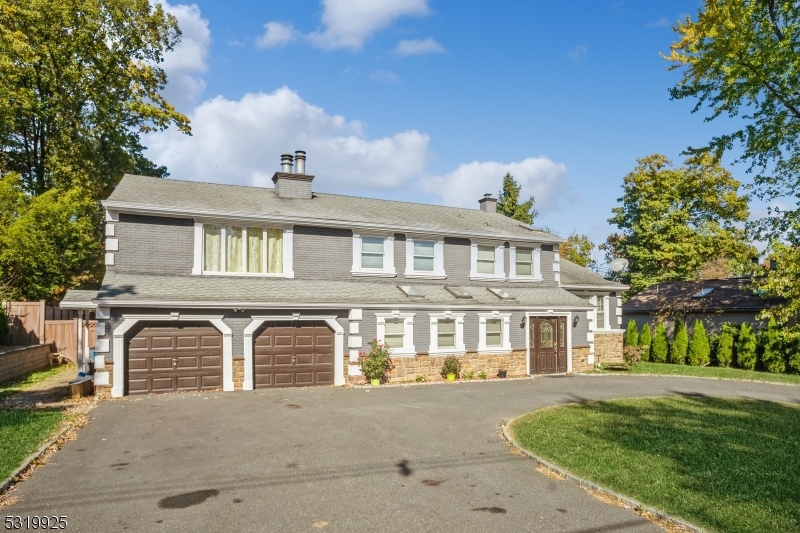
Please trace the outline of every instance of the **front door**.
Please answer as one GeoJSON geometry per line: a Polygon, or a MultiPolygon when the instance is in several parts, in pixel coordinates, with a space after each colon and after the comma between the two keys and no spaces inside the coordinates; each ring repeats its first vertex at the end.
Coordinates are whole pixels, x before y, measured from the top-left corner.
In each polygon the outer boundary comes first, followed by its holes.
{"type": "Polygon", "coordinates": [[[532,374],[546,374],[567,372],[567,355],[566,344],[567,328],[566,317],[531,317],[529,321],[530,338],[530,370],[532,374]]]}

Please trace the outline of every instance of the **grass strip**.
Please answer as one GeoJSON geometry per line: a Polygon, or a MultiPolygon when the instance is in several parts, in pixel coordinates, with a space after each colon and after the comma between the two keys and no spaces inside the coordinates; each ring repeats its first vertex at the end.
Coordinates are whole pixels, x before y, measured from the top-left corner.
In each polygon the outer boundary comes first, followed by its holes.
{"type": "Polygon", "coordinates": [[[75,364],[67,364],[65,365],[57,366],[31,372],[22,376],[6,382],[0,383],[0,399],[25,390],[53,376],[61,374],[63,372],[75,372],[75,364]]]}
{"type": "Polygon", "coordinates": [[[0,480],[4,479],[10,475],[28,455],[32,453],[48,439],[57,430],[65,415],[64,411],[47,409],[0,409],[0,480]]]}
{"type": "Polygon", "coordinates": [[[800,531],[800,431],[800,407],[747,399],[725,399],[702,397],[669,397],[582,403],[540,410],[519,419],[512,429],[517,440],[527,450],[582,477],[710,530],[728,533],[784,533],[800,531]]]}
{"type": "MultiPolygon", "coordinates": [[[[714,367],[710,366],[702,367],[672,364],[663,363],[639,362],[631,367],[626,373],[635,374],[649,374],[677,376],[705,377],[710,378],[751,381],[760,381],[800,385],[800,374],[778,374],[761,371],[753,371],[734,368],[714,367]]],[[[617,374],[617,371],[610,371],[617,374]]],[[[609,371],[603,370],[604,373],[609,371]]]]}

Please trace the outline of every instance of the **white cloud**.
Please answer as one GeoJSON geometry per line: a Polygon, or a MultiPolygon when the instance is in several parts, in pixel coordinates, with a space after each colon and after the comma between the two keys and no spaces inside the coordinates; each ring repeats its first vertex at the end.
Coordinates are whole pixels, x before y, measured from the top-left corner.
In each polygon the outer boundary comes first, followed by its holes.
{"type": "Polygon", "coordinates": [[[403,16],[424,16],[429,13],[428,0],[322,0],[323,10],[322,21],[325,29],[307,35],[309,39],[316,47],[330,50],[343,48],[353,50],[360,50],[365,40],[372,36],[375,32],[390,25],[397,19],[403,16]]]}
{"type": "Polygon", "coordinates": [[[369,79],[373,81],[381,82],[386,83],[395,84],[399,82],[400,76],[392,71],[384,70],[377,70],[370,75],[369,79]]]}
{"type": "Polygon", "coordinates": [[[269,22],[264,25],[265,30],[263,34],[258,37],[256,41],[256,46],[260,48],[275,47],[281,47],[295,40],[300,36],[300,32],[295,29],[292,23],[273,22],[269,22]]]}
{"type": "Polygon", "coordinates": [[[577,62],[581,61],[588,51],[586,47],[582,45],[578,45],[572,50],[568,52],[568,56],[573,60],[577,62]]]}
{"type": "Polygon", "coordinates": [[[164,61],[161,66],[166,71],[168,83],[162,95],[180,111],[185,112],[185,108],[194,105],[206,86],[205,81],[198,74],[206,73],[207,67],[206,59],[211,41],[211,35],[208,26],[208,20],[202,18],[199,7],[195,4],[188,5],[184,4],[171,5],[166,2],[162,4],[165,11],[175,16],[182,31],[181,41],[172,51],[165,54],[164,61]]]}
{"type": "Polygon", "coordinates": [[[233,101],[220,96],[200,104],[191,115],[193,135],[188,136],[172,131],[148,134],[148,155],[160,164],[166,164],[173,178],[222,183],[262,186],[272,186],[270,179],[279,166],[279,155],[301,149],[308,151],[307,173],[316,174],[314,190],[342,193],[362,193],[368,190],[383,190],[402,187],[423,174],[427,166],[429,136],[413,129],[377,139],[369,139],[363,133],[363,124],[338,115],[328,115],[322,108],[307,103],[294,91],[284,87],[270,93],[247,94],[242,99],[233,101]]]}
{"type": "Polygon", "coordinates": [[[401,40],[393,52],[402,57],[406,57],[410,55],[420,55],[434,53],[443,53],[446,51],[443,46],[431,37],[429,37],[423,40],[401,40]]]}
{"type": "Polygon", "coordinates": [[[662,16],[657,20],[649,22],[644,26],[648,27],[670,27],[672,24],[670,20],[666,16],[662,16]]]}
{"type": "Polygon", "coordinates": [[[503,176],[510,172],[521,187],[521,197],[526,200],[532,194],[535,198],[535,208],[542,214],[556,210],[560,198],[568,191],[565,179],[567,168],[564,163],[556,163],[544,156],[527,158],[519,162],[505,163],[491,161],[462,164],[453,171],[443,176],[435,176],[420,180],[419,184],[424,190],[439,195],[441,203],[451,206],[471,208],[477,208],[479,199],[486,193],[497,195],[503,176]]]}

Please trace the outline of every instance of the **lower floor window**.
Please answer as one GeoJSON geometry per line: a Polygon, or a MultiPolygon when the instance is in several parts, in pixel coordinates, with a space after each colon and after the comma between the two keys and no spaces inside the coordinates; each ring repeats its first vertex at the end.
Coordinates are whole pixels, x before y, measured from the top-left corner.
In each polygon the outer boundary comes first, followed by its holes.
{"type": "Polygon", "coordinates": [[[459,353],[465,351],[464,340],[464,313],[456,313],[445,312],[441,313],[430,313],[430,343],[429,352],[434,353],[459,353]]]}
{"type": "Polygon", "coordinates": [[[455,321],[451,319],[452,320],[438,320],[438,348],[454,348],[456,344],[456,336],[455,321]]]}
{"type": "Polygon", "coordinates": [[[502,320],[498,319],[490,319],[486,321],[486,331],[485,338],[487,347],[501,347],[503,344],[502,320]]]}
{"type": "Polygon", "coordinates": [[[397,319],[386,319],[385,324],[384,343],[391,348],[403,348],[404,344],[405,324],[405,320],[399,318],[397,319]]]}

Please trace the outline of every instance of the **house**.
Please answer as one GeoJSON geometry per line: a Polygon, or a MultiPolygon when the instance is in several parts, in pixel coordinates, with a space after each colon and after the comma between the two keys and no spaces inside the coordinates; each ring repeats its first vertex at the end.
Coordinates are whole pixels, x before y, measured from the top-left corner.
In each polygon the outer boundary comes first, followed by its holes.
{"type": "Polygon", "coordinates": [[[674,318],[679,317],[692,329],[696,318],[702,320],[706,328],[711,332],[717,332],[724,323],[740,324],[745,322],[760,327],[764,323],[756,318],[761,311],[781,304],[783,300],[779,298],[763,298],[750,287],[750,277],[732,277],[734,278],[662,283],[652,285],[626,301],[622,308],[625,324],[630,319],[635,320],[639,328],[645,323],[655,323],[662,319],[670,332],[674,324],[674,318]]]}
{"type": "Polygon", "coordinates": [[[462,357],[464,371],[525,375],[587,370],[600,358],[621,358],[622,346],[620,291],[627,288],[559,258],[559,237],[495,213],[496,200],[486,195],[473,210],[313,192],[313,176],[305,174],[305,152],[295,154],[282,156],[282,169],[273,175],[274,188],[235,186],[126,175],[105,202],[106,273],[99,292],[68,294],[65,300],[71,308],[95,310],[97,319],[95,384],[111,386],[111,395],[220,388],[226,391],[283,386],[336,385],[364,382],[355,361],[373,337],[391,346],[395,367],[390,380],[437,379],[445,355],[462,357]]]}

